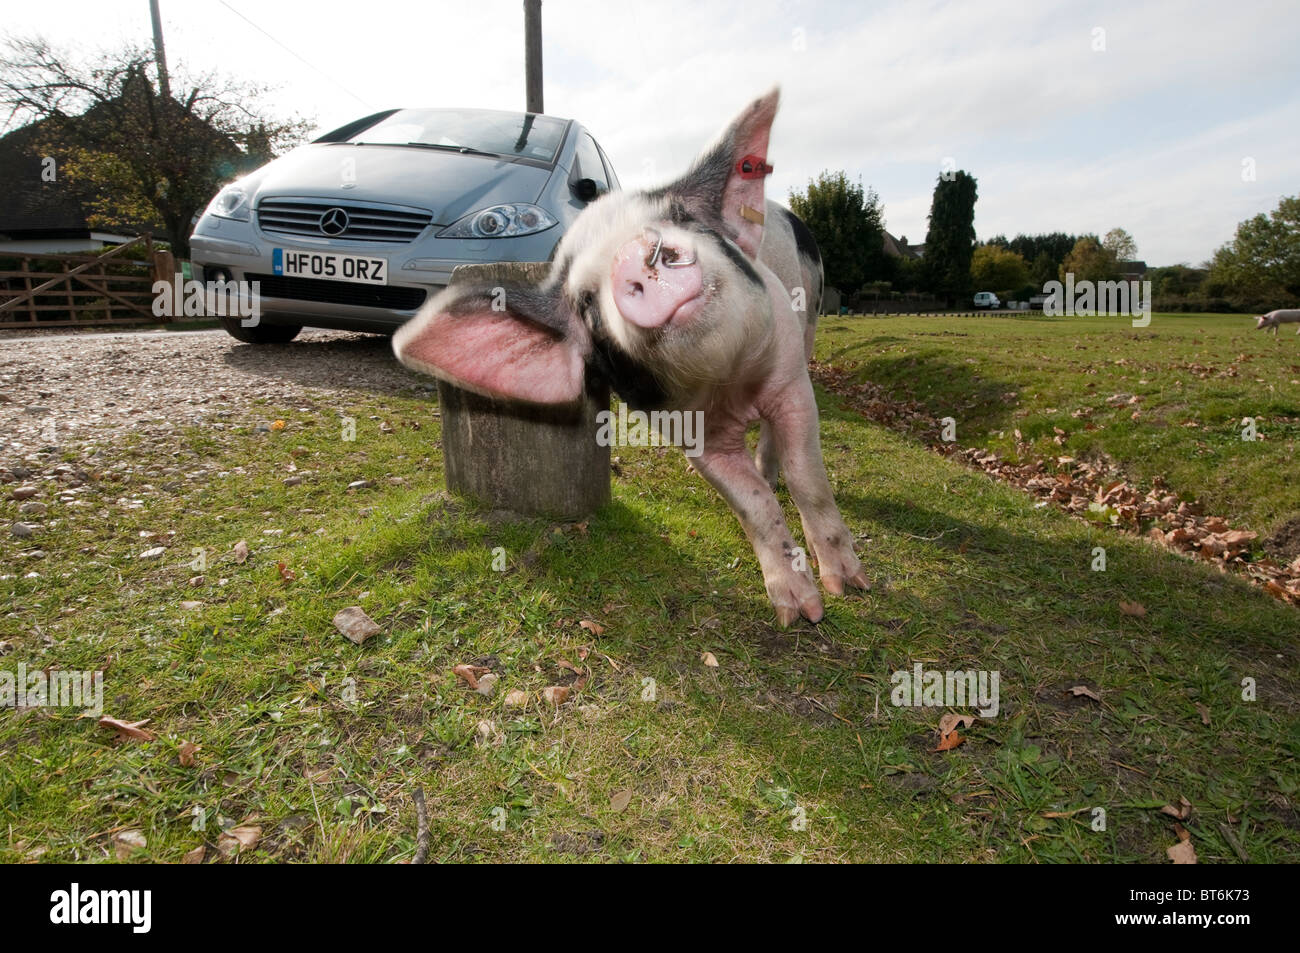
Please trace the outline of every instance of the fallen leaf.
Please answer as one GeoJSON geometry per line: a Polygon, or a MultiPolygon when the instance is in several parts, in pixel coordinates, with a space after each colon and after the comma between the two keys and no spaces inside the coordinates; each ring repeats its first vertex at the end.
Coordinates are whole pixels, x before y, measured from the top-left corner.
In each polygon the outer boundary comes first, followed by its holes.
{"type": "Polygon", "coordinates": [[[1168,815],[1180,821],[1188,819],[1190,815],[1192,807],[1191,803],[1184,797],[1180,797],[1178,806],[1166,805],[1160,808],[1161,813],[1168,815]]]}
{"type": "Polygon", "coordinates": [[[1183,840],[1167,849],[1166,853],[1169,859],[1175,864],[1197,864],[1197,859],[1196,854],[1190,839],[1183,840]]]}
{"type": "Polygon", "coordinates": [[[134,852],[145,849],[147,845],[147,840],[141,831],[133,829],[118,832],[112,838],[115,848],[115,852],[117,860],[127,860],[134,852]]]}
{"type": "Polygon", "coordinates": [[[601,636],[605,630],[603,626],[591,620],[583,620],[579,622],[580,627],[592,632],[597,637],[601,636]]]}
{"type": "Polygon", "coordinates": [[[1129,602],[1121,600],[1119,606],[1121,613],[1127,616],[1142,618],[1147,615],[1147,611],[1144,606],[1136,602],[1129,602]]]}
{"type": "Polygon", "coordinates": [[[952,732],[942,738],[939,744],[934,750],[936,753],[953,749],[964,743],[965,739],[954,729],[952,732]]]}
{"type": "Polygon", "coordinates": [[[1084,696],[1100,703],[1102,700],[1100,695],[1094,690],[1086,685],[1076,685],[1069,688],[1067,691],[1076,697],[1084,696]]]}
{"type": "Polygon", "coordinates": [[[194,756],[202,747],[186,740],[182,742],[179,748],[179,760],[182,767],[191,767],[194,763],[194,756]]]}
{"type": "Polygon", "coordinates": [[[1194,703],[1197,710],[1200,715],[1203,726],[1211,726],[1211,719],[1208,707],[1202,703],[1198,702],[1194,703]]]}
{"type": "Polygon", "coordinates": [[[508,707],[526,707],[528,700],[528,694],[520,689],[515,689],[508,692],[504,699],[504,704],[508,707]]]}
{"type": "Polygon", "coordinates": [[[259,826],[249,825],[236,827],[220,835],[217,844],[218,851],[224,856],[228,858],[242,851],[254,849],[260,840],[263,829],[259,826]]]}
{"type": "Polygon", "coordinates": [[[719,664],[714,654],[708,651],[703,651],[700,658],[703,664],[707,667],[719,668],[719,664]]]}
{"type": "Polygon", "coordinates": [[[569,688],[562,686],[550,686],[543,689],[543,698],[550,704],[557,707],[565,702],[569,695],[569,688]]]}
{"type": "Polygon", "coordinates": [[[196,848],[187,852],[183,855],[181,863],[187,865],[202,864],[205,858],[206,852],[205,845],[201,845],[196,848]]]}
{"type": "Polygon", "coordinates": [[[942,739],[958,728],[968,728],[976,721],[976,716],[967,714],[945,713],[941,718],[939,725],[939,731],[942,739]]]}
{"type": "Polygon", "coordinates": [[[151,741],[156,740],[156,735],[150,731],[146,730],[143,726],[149,723],[150,719],[144,719],[140,721],[131,723],[121,721],[104,715],[98,722],[99,726],[112,728],[118,732],[120,738],[129,738],[144,741],[151,741]]]}
{"type": "Polygon", "coordinates": [[[496,684],[499,678],[496,674],[489,672],[478,678],[477,692],[486,697],[491,697],[495,690],[496,684]]]}
{"type": "Polygon", "coordinates": [[[285,429],[286,424],[284,420],[278,419],[269,426],[272,431],[281,431],[285,429]]]}
{"type": "Polygon", "coordinates": [[[479,686],[478,676],[490,672],[489,667],[474,665],[464,664],[460,664],[453,667],[452,672],[466,682],[471,689],[478,690],[479,686]]]}
{"type": "Polygon", "coordinates": [[[282,581],[287,582],[294,580],[296,578],[296,574],[287,567],[286,563],[282,562],[277,562],[277,568],[282,581]]]}
{"type": "Polygon", "coordinates": [[[621,790],[610,797],[610,808],[616,812],[622,812],[629,806],[634,793],[630,790],[621,790]]]}
{"type": "Polygon", "coordinates": [[[247,560],[249,556],[249,547],[245,540],[239,540],[233,548],[233,553],[235,560],[238,564],[244,564],[247,560]]]}
{"type": "Polygon", "coordinates": [[[333,623],[338,631],[355,644],[361,644],[381,631],[380,627],[358,606],[352,606],[339,611],[333,618],[333,623]]]}

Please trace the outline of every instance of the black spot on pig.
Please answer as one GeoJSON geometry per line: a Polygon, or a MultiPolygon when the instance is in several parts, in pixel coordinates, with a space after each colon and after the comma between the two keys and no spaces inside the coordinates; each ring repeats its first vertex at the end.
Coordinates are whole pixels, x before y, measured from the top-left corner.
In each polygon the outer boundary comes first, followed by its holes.
{"type": "Polygon", "coordinates": [[[716,236],[720,247],[735,266],[749,281],[761,288],[763,287],[763,281],[749,259],[733,242],[722,239],[720,236],[716,236]]]}
{"type": "Polygon", "coordinates": [[[588,290],[577,295],[576,306],[579,314],[590,330],[592,337],[592,352],[588,360],[590,368],[603,378],[631,409],[648,411],[662,408],[668,397],[666,390],[651,370],[622,351],[610,338],[595,295],[588,290]]]}
{"type": "Polygon", "coordinates": [[[816,263],[821,261],[820,251],[813,235],[804,222],[796,215],[788,209],[782,209],[792,228],[798,252],[810,261],[816,263]]]}

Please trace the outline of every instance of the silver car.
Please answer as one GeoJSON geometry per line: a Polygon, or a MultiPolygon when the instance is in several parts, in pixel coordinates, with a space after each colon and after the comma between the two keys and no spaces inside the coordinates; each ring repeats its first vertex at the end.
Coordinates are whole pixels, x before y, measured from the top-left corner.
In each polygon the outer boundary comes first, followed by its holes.
{"type": "Polygon", "coordinates": [[[591,134],[578,122],[545,115],[490,110],[437,108],[389,110],[362,118],[299,148],[222,189],[197,221],[190,242],[196,280],[208,282],[259,282],[258,319],[220,318],[231,335],[248,343],[286,342],[306,326],[392,333],[448,282],[453,268],[466,263],[549,260],[564,232],[589,202],[620,184],[608,159],[591,134]]]}

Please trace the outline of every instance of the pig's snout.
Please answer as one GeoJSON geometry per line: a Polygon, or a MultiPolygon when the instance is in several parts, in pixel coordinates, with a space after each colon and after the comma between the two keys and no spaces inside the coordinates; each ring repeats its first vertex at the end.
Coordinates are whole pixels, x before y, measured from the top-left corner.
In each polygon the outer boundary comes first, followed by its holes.
{"type": "Polygon", "coordinates": [[[690,318],[698,308],[703,290],[703,275],[699,264],[694,261],[694,252],[653,236],[642,236],[623,245],[616,254],[611,277],[615,302],[622,316],[635,325],[648,329],[661,327],[675,320],[690,318]]]}

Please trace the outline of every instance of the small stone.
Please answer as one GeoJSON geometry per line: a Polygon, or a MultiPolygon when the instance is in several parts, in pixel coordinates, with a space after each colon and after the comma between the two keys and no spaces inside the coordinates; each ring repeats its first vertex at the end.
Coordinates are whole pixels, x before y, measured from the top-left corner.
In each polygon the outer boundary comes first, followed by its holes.
{"type": "Polygon", "coordinates": [[[352,606],[339,611],[333,618],[333,622],[337,630],[352,642],[359,645],[380,632],[381,628],[358,606],[352,606]]]}
{"type": "Polygon", "coordinates": [[[46,554],[43,550],[37,549],[24,554],[26,558],[35,559],[42,559],[46,558],[46,554]]]}
{"type": "Polygon", "coordinates": [[[360,480],[352,482],[348,485],[347,490],[352,491],[369,488],[371,485],[370,481],[366,480],[360,480]]]}
{"type": "Polygon", "coordinates": [[[476,690],[480,694],[490,698],[494,693],[496,684],[500,677],[493,673],[486,673],[478,678],[478,686],[476,690]]]}
{"type": "Polygon", "coordinates": [[[200,587],[206,584],[206,577],[203,575],[198,575],[191,577],[187,580],[187,584],[191,587],[200,587]]]}
{"type": "Polygon", "coordinates": [[[26,500],[37,495],[39,491],[37,487],[30,485],[22,485],[14,489],[11,493],[11,499],[18,500],[26,500]]]}
{"type": "Polygon", "coordinates": [[[180,603],[181,610],[192,611],[197,610],[203,607],[204,603],[200,601],[187,600],[180,603]]]}
{"type": "Polygon", "coordinates": [[[508,707],[519,708],[526,707],[528,700],[528,694],[522,690],[514,689],[507,693],[504,699],[504,704],[508,707]]]}
{"type": "Polygon", "coordinates": [[[131,855],[137,851],[145,849],[148,841],[140,830],[126,830],[113,835],[116,856],[119,861],[129,859],[131,855]]]}
{"type": "Polygon", "coordinates": [[[46,514],[48,509],[47,504],[37,501],[30,501],[22,504],[19,510],[20,514],[27,515],[41,516],[46,514]]]}
{"type": "Polygon", "coordinates": [[[286,487],[291,487],[301,485],[303,481],[302,477],[298,476],[294,476],[283,479],[283,485],[286,487]]]}
{"type": "Polygon", "coordinates": [[[20,522],[16,522],[11,525],[11,535],[20,538],[27,538],[44,531],[44,527],[40,524],[20,522]]]}
{"type": "Polygon", "coordinates": [[[160,547],[153,547],[140,554],[139,559],[156,559],[162,556],[166,551],[165,547],[158,546],[160,547]]]}

